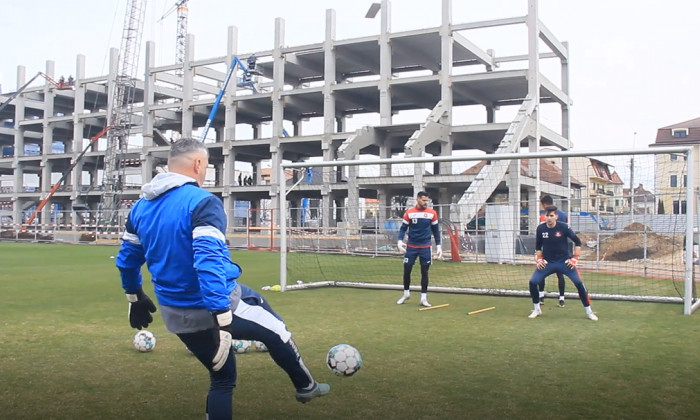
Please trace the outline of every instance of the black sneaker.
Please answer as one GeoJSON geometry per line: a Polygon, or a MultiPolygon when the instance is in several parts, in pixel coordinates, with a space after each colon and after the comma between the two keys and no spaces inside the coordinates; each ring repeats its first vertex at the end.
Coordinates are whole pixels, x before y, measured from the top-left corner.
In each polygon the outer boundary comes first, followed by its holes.
{"type": "Polygon", "coordinates": [[[558,307],[563,308],[565,307],[565,300],[560,299],[558,302],[558,307]]]}

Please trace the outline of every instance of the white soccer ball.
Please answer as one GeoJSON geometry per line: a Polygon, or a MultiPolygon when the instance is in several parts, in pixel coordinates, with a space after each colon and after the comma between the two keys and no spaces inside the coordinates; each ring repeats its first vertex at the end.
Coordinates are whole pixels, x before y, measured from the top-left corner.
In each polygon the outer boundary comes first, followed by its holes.
{"type": "Polygon", "coordinates": [[[362,366],[362,358],[360,352],[354,347],[348,344],[338,344],[329,350],[326,361],[327,365],[335,375],[342,376],[351,376],[357,372],[362,366]]]}
{"type": "Polygon", "coordinates": [[[153,333],[149,331],[145,330],[141,330],[135,334],[133,340],[133,344],[136,349],[141,352],[149,352],[153,350],[156,344],[156,339],[153,333]]]}
{"type": "Polygon", "coordinates": [[[233,349],[235,353],[245,353],[249,351],[253,343],[249,340],[243,340],[233,339],[231,344],[233,349]]]}
{"type": "Polygon", "coordinates": [[[268,350],[267,346],[262,342],[258,341],[254,341],[254,346],[256,351],[261,352],[267,352],[268,350]]]}

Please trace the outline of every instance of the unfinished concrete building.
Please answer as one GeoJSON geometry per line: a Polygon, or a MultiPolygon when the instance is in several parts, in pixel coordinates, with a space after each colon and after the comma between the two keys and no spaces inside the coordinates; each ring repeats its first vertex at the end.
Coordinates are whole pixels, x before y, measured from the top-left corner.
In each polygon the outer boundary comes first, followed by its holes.
{"type": "MultiPolygon", "coordinates": [[[[237,57],[243,61],[255,54],[260,75],[228,85],[206,140],[214,173],[207,188],[223,199],[232,226],[236,202],[246,201],[259,208],[261,200],[270,200],[271,207],[279,207],[278,181],[283,161],[354,159],[363,154],[385,159],[403,153],[410,156],[444,156],[463,151],[509,153],[522,150],[536,151],[545,146],[569,150],[568,47],[557,39],[538,18],[538,0],[527,0],[528,13],[524,16],[468,23],[453,22],[451,0],[442,0],[440,26],[401,32],[390,32],[390,1],[380,1],[380,34],[352,39],[336,39],[336,11],[326,10],[325,38],[311,45],[286,46],[284,19],[276,19],[274,44],[268,51],[238,51],[237,28],[229,28],[226,54],[204,60],[193,60],[194,35],[189,35],[183,68],[179,65],[155,66],[156,46],[151,42],[145,44],[145,76],[137,82],[131,142],[120,152],[118,166],[124,170],[120,194],[124,209],[139,196],[141,183],[149,180],[165,162],[172,136],[195,136],[205,124],[230,63],[237,57]],[[470,41],[470,31],[522,25],[528,51],[518,55],[503,55],[470,41]],[[560,127],[546,127],[539,116],[542,105],[554,106],[559,114],[560,127]],[[376,123],[348,131],[348,118],[360,115],[374,115],[376,123]],[[544,60],[554,61],[559,68],[559,81],[546,78],[539,69],[544,60]],[[395,115],[411,110],[424,110],[421,120],[394,124],[395,115]],[[481,118],[461,123],[454,117],[459,109],[479,109],[481,118]],[[498,109],[514,109],[508,121],[497,121],[498,109]],[[250,168],[252,182],[240,182],[241,167],[250,168]],[[263,181],[263,162],[271,170],[269,182],[263,181]],[[320,127],[313,133],[304,132],[312,123],[320,127]]],[[[85,56],[78,56],[73,89],[59,89],[52,83],[26,89],[0,112],[0,144],[5,152],[0,160],[0,203],[17,224],[26,210],[46,196],[58,177],[72,166],[93,136],[107,125],[111,92],[117,76],[118,50],[111,50],[109,74],[97,76],[85,75],[85,56]],[[28,187],[27,178],[38,179],[38,188],[28,187]]],[[[466,223],[496,192],[507,192],[510,203],[518,207],[524,199],[535,209],[540,190],[560,197],[569,197],[568,168],[564,165],[562,183],[541,182],[536,161],[531,166],[531,176],[524,176],[505,161],[493,161],[474,174],[455,176],[446,162],[408,176],[392,176],[391,167],[383,168],[379,177],[356,174],[300,184],[287,195],[290,207],[297,207],[303,198],[318,199],[323,212],[318,216],[320,225],[333,226],[338,218],[331,209],[355,203],[362,197],[378,198],[380,206],[390,206],[393,195],[413,196],[417,190],[429,190],[434,203],[458,203],[467,208],[458,217],[466,223]]],[[[67,212],[62,223],[80,224],[80,209],[99,210],[106,144],[104,139],[93,143],[51,199],[67,212]]],[[[29,78],[21,65],[18,69],[18,88],[29,78]]],[[[41,212],[41,221],[51,220],[49,205],[41,212]]],[[[54,78],[53,62],[47,62],[45,73],[54,78]]],[[[0,103],[9,98],[0,94],[0,103]]]]}

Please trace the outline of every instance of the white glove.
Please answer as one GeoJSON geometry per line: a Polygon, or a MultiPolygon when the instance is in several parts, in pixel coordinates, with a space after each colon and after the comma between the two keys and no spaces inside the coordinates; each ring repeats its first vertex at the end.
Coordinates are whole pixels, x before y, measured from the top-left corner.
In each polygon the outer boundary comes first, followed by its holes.
{"type": "Polygon", "coordinates": [[[397,245],[398,248],[400,252],[405,253],[406,251],[406,245],[402,240],[398,240],[397,245]]]}
{"type": "Polygon", "coordinates": [[[437,245],[436,248],[436,258],[438,259],[442,259],[443,254],[441,245],[437,245]]]}
{"type": "Polygon", "coordinates": [[[212,371],[219,371],[224,366],[231,351],[232,337],[231,333],[232,315],[231,309],[225,311],[220,311],[214,314],[216,322],[219,328],[219,336],[220,340],[219,347],[213,358],[212,363],[212,371]]]}

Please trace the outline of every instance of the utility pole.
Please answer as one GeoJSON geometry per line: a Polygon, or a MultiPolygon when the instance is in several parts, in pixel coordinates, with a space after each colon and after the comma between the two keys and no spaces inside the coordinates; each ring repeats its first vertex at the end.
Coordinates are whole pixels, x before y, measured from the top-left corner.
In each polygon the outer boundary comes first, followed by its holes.
{"type": "MultiPolygon", "coordinates": [[[[630,203],[631,221],[634,222],[634,217],[635,215],[634,208],[634,159],[635,155],[632,153],[630,161],[630,203]]],[[[636,138],[637,132],[634,132],[633,139],[633,151],[636,145],[636,138]]]]}

